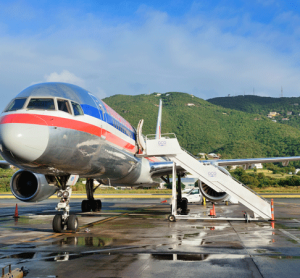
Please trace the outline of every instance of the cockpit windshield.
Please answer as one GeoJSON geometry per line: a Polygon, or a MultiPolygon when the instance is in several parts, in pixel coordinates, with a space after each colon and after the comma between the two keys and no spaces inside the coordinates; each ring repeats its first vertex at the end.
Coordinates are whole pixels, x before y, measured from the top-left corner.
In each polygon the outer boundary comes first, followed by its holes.
{"type": "Polygon", "coordinates": [[[72,103],[71,101],[74,113],[75,116],[82,115],[84,114],[82,109],[80,105],[79,104],[72,101],[72,103]]]}
{"type": "Polygon", "coordinates": [[[50,110],[55,110],[54,99],[46,98],[31,98],[29,103],[27,107],[27,109],[33,109],[50,110]]]}
{"type": "Polygon", "coordinates": [[[26,98],[16,98],[18,99],[14,99],[8,106],[5,110],[4,112],[15,111],[23,108],[25,101],[26,103],[26,98]]]}

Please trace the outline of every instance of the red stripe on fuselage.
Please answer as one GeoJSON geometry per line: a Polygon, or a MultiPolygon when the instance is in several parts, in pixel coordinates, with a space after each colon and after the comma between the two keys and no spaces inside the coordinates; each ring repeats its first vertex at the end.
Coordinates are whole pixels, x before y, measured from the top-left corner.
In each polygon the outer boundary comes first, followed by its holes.
{"type": "Polygon", "coordinates": [[[41,121],[36,118],[45,120],[45,125],[71,129],[88,133],[99,137],[101,136],[106,136],[106,140],[135,154],[135,145],[129,143],[112,133],[106,130],[94,125],[79,121],[65,118],[46,115],[34,114],[10,114],[0,118],[0,124],[16,123],[25,124],[34,124],[41,125],[41,121]]]}

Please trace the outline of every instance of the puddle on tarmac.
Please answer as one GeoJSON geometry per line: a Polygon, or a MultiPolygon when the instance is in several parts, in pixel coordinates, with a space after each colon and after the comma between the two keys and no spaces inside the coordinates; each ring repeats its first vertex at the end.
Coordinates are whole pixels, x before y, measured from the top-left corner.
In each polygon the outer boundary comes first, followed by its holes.
{"type": "Polygon", "coordinates": [[[10,258],[15,259],[32,259],[35,255],[37,253],[33,252],[23,252],[25,253],[21,253],[10,255],[5,255],[0,258],[2,259],[6,258],[6,259],[10,258]]]}
{"type": "Polygon", "coordinates": [[[75,237],[66,237],[57,241],[53,241],[52,245],[57,245],[61,247],[68,246],[89,247],[102,247],[107,246],[113,244],[122,245],[127,244],[131,244],[136,242],[136,240],[123,239],[119,239],[108,237],[90,237],[92,236],[86,237],[79,237],[73,236],[75,237]]]}
{"type": "Polygon", "coordinates": [[[107,237],[67,237],[57,241],[53,242],[53,245],[65,246],[66,245],[78,246],[93,247],[100,247],[105,246],[113,242],[114,240],[111,238],[107,237]]]}
{"type": "Polygon", "coordinates": [[[167,261],[165,260],[184,261],[202,261],[206,260],[209,256],[208,254],[151,254],[151,256],[154,260],[167,261]]]}

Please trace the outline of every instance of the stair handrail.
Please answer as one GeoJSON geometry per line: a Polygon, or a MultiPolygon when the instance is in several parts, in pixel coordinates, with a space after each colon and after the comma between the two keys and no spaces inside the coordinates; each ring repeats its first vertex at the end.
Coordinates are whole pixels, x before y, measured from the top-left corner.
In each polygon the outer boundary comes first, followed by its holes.
{"type": "MultiPolygon", "coordinates": [[[[270,201],[269,201],[253,190],[231,175],[229,176],[235,181],[240,184],[247,189],[253,193],[257,196],[259,197],[269,204],[270,204],[270,201]]],[[[188,151],[181,147],[182,150],[191,156],[199,162],[201,163],[205,163],[204,162],[200,160],[195,156],[188,151]]],[[[216,165],[216,164],[205,161],[208,163],[213,166],[219,170],[221,169],[217,168],[221,166],[216,165]]]]}

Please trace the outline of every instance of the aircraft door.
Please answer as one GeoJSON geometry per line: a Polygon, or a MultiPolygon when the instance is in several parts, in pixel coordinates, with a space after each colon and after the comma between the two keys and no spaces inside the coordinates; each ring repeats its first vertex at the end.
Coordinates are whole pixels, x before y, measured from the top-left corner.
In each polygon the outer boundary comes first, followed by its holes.
{"type": "Polygon", "coordinates": [[[106,128],[105,126],[106,120],[106,115],[105,110],[102,103],[94,96],[93,95],[89,93],[89,94],[93,100],[97,108],[98,112],[98,118],[102,121],[99,124],[101,131],[99,135],[102,136],[106,136],[105,132],[106,128]]]}
{"type": "Polygon", "coordinates": [[[146,144],[144,138],[142,134],[142,128],[144,121],[143,119],[139,121],[137,129],[137,134],[136,138],[139,149],[142,153],[145,152],[146,146],[146,144]]]}

